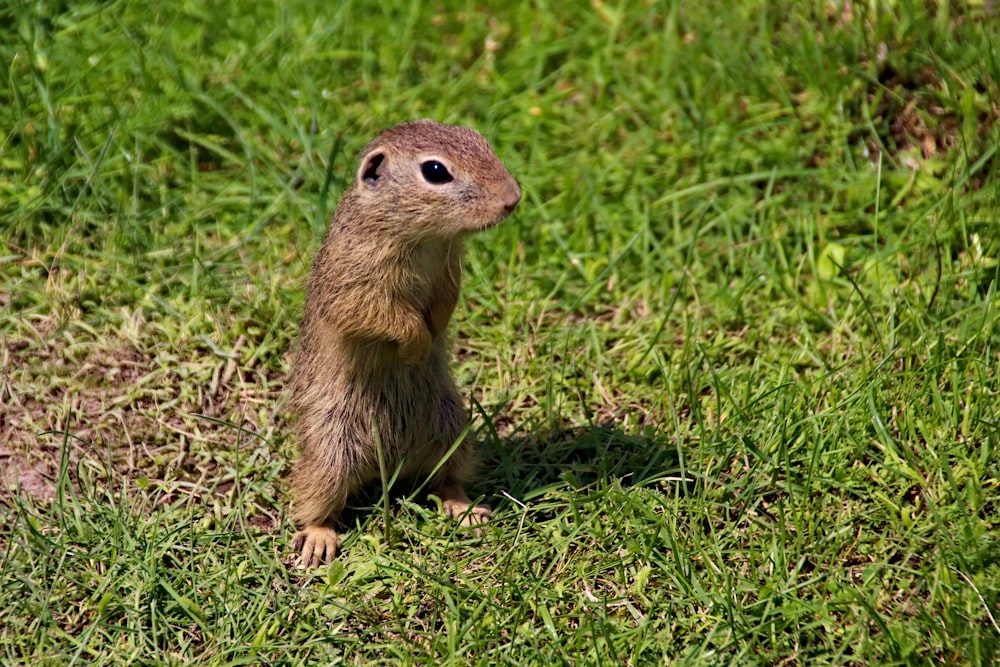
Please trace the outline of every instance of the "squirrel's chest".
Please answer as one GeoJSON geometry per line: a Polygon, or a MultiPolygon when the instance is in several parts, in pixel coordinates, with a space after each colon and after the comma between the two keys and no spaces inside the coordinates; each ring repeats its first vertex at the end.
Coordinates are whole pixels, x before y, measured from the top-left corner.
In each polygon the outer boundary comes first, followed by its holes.
{"type": "Polygon", "coordinates": [[[414,287],[421,297],[430,299],[444,281],[454,280],[458,276],[450,275],[455,271],[457,263],[450,253],[460,251],[449,243],[436,241],[423,243],[414,250],[411,259],[415,281],[414,287]]]}

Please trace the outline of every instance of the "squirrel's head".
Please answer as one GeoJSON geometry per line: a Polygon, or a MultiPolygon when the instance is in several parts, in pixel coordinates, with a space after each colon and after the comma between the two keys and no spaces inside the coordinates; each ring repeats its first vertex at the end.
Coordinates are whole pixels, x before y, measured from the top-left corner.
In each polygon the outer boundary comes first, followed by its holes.
{"type": "Polygon", "coordinates": [[[407,225],[399,232],[417,239],[429,237],[451,237],[485,229],[497,224],[509,215],[520,201],[521,193],[518,183],[495,154],[487,141],[477,132],[468,128],[444,125],[427,119],[401,124],[382,133],[366,147],[353,188],[364,210],[377,210],[385,221],[407,225]]]}

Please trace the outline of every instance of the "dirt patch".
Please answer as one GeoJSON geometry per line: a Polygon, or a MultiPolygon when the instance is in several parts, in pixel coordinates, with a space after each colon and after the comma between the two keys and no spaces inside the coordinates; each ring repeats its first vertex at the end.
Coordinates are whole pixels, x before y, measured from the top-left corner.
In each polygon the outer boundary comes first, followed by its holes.
{"type": "Polygon", "coordinates": [[[33,463],[3,446],[0,446],[0,465],[3,469],[3,489],[0,489],[0,496],[6,490],[10,492],[19,492],[30,496],[37,500],[50,501],[55,497],[55,478],[57,471],[52,468],[51,461],[38,461],[33,463]]]}
{"type": "MultiPolygon", "coordinates": [[[[134,340],[108,339],[95,335],[84,339],[77,331],[70,335],[0,340],[0,360],[4,361],[0,383],[0,465],[4,469],[0,500],[14,492],[43,501],[52,500],[61,464],[74,482],[82,465],[97,475],[142,479],[144,485],[166,483],[174,486],[196,482],[200,487],[225,474],[238,450],[259,450],[280,429],[284,374],[259,369],[242,338],[228,356],[195,343],[180,353],[153,336],[142,336],[143,347],[134,340]]],[[[226,485],[209,484],[223,494],[226,485]]]]}

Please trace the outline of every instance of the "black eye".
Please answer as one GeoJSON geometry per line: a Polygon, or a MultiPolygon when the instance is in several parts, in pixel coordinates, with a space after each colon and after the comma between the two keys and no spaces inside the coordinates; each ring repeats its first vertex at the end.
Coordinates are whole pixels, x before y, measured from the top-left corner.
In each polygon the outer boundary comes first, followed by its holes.
{"type": "Polygon", "coordinates": [[[441,184],[453,181],[453,177],[445,166],[441,162],[434,160],[430,160],[421,165],[422,174],[426,181],[433,184],[441,184]]]}

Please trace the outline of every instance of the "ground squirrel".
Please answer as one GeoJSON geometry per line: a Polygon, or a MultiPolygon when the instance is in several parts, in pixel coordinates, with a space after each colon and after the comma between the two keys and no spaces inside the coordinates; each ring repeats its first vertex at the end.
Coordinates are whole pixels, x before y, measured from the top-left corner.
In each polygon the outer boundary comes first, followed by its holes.
{"type": "MultiPolygon", "coordinates": [[[[362,484],[379,479],[378,440],[390,475],[399,467],[404,475],[430,474],[466,428],[467,415],[449,370],[450,352],[446,330],[459,294],[463,240],[468,234],[496,225],[510,214],[521,199],[520,187],[481,135],[471,129],[422,120],[401,124],[381,134],[365,148],[353,185],[342,196],[307,283],[304,319],[292,380],[292,405],[297,415],[300,457],[292,469],[293,518],[301,529],[294,537],[292,549],[301,550],[301,564],[312,567],[335,557],[339,544],[333,525],[348,499],[362,484]]],[[[463,488],[473,469],[472,442],[463,442],[432,479],[432,489],[441,498],[445,512],[466,525],[484,523],[492,512],[485,504],[473,507],[463,488]]]]}

